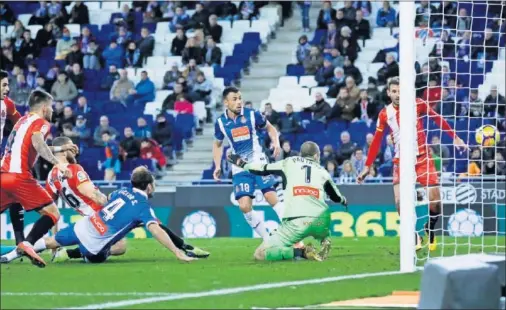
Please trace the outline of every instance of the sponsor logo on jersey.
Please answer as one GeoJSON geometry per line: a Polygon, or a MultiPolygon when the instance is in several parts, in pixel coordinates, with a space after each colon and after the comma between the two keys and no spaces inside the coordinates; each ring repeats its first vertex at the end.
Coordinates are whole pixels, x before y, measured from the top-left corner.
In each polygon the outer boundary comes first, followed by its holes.
{"type": "Polygon", "coordinates": [[[232,137],[235,143],[236,142],[245,141],[250,139],[250,131],[248,127],[247,126],[243,126],[241,127],[235,128],[231,130],[232,137]]]}
{"type": "Polygon", "coordinates": [[[87,177],[85,172],[84,171],[80,171],[77,173],[77,177],[79,182],[83,182],[87,180],[87,177]]]}
{"type": "Polygon", "coordinates": [[[90,218],[91,223],[95,228],[99,234],[103,236],[107,231],[107,227],[100,217],[99,218],[95,212],[90,218]]]}
{"type": "Polygon", "coordinates": [[[312,187],[304,186],[297,186],[293,188],[293,196],[311,196],[317,199],[321,198],[320,197],[320,191],[317,189],[312,187]]]}

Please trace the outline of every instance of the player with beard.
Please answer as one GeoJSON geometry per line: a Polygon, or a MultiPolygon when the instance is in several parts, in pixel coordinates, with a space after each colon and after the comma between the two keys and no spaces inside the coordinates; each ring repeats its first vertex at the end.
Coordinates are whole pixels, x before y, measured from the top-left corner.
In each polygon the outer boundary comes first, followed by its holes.
{"type": "MultiPolygon", "coordinates": [[[[55,201],[60,198],[69,206],[75,210],[81,215],[86,216],[91,216],[95,213],[100,211],[108,202],[106,195],[101,192],[97,186],[95,186],[81,165],[77,164],[76,156],[78,155],[73,148],[66,151],[61,151],[54,154],[60,162],[69,163],[68,168],[72,173],[72,177],[66,179],[55,165],[51,171],[46,182],[46,189],[53,197],[55,201]]],[[[209,256],[209,253],[198,248],[184,243],[186,242],[167,228],[161,224],[160,226],[170,237],[176,247],[184,251],[188,256],[200,258],[205,258],[209,256]]],[[[82,254],[78,248],[74,249],[65,249],[61,248],[53,254],[53,261],[63,261],[69,259],[75,259],[82,258],[82,254]]],[[[123,239],[111,246],[110,255],[116,256],[123,255],[126,251],[126,241],[123,239]]],[[[67,146],[73,144],[70,138],[66,137],[58,137],[53,140],[52,144],[54,148],[67,146]]],[[[0,263],[8,263],[20,257],[16,251],[11,251],[0,258],[0,263]]],[[[39,252],[45,249],[44,239],[39,239],[34,245],[34,251],[39,252]]]]}
{"type": "Polygon", "coordinates": [[[53,152],[73,150],[77,153],[77,148],[74,144],[61,147],[49,147],[45,141],[50,132],[50,120],[53,112],[52,105],[53,97],[44,91],[34,90],[28,99],[30,113],[20,118],[10,134],[5,150],[5,154],[1,161],[0,174],[1,181],[0,200],[0,212],[4,211],[13,204],[20,203],[25,211],[37,211],[41,216],[34,225],[26,240],[17,244],[17,251],[30,257],[32,263],[40,267],[45,267],[46,263],[33,249],[33,244],[48,232],[54,224],[58,222],[59,216],[58,208],[51,197],[32,175],[31,171],[38,156],[40,156],[58,168],[66,178],[72,176],[67,163],[62,162],[54,156],[53,152]]]}
{"type": "Polygon", "coordinates": [[[80,253],[85,261],[91,263],[102,263],[111,255],[114,245],[121,240],[131,231],[140,225],[144,226],[161,244],[172,252],[181,261],[189,262],[195,259],[188,256],[174,245],[169,236],[160,226],[149,201],[155,191],[155,184],[153,176],[146,167],[138,167],[132,171],[131,182],[132,188],[124,188],[114,191],[110,196],[110,201],[99,211],[90,216],[83,217],[75,223],[60,231],[53,237],[44,238],[41,243],[45,249],[56,249],[63,246],[78,245],[80,253]]]}

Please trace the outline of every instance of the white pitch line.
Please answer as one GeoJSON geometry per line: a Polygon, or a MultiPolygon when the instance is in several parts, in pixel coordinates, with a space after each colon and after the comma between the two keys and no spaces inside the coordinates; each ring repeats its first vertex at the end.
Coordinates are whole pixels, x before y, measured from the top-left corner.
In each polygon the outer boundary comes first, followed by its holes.
{"type": "Polygon", "coordinates": [[[57,296],[61,297],[70,296],[75,296],[73,297],[80,296],[90,297],[99,296],[144,296],[142,297],[151,296],[167,296],[172,294],[165,292],[104,292],[100,293],[96,292],[1,292],[1,296],[57,296]]]}
{"type": "Polygon", "coordinates": [[[65,308],[63,309],[102,309],[123,307],[137,305],[159,302],[197,298],[228,295],[254,291],[304,285],[318,284],[348,280],[394,275],[407,274],[407,272],[395,271],[391,271],[387,272],[369,273],[362,274],[331,277],[294,281],[261,284],[249,286],[212,290],[200,292],[173,294],[171,295],[127,300],[86,305],[81,307],[65,308]]]}

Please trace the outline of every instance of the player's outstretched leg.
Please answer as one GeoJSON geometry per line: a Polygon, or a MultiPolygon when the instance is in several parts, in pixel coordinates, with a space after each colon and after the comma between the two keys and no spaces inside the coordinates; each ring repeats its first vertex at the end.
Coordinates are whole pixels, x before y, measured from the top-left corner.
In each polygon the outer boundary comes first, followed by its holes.
{"type": "Polygon", "coordinates": [[[243,213],[244,217],[246,221],[257,233],[261,238],[265,240],[268,235],[263,219],[259,217],[257,213],[252,209],[252,198],[248,196],[245,196],[238,199],[239,207],[243,213]]]}
{"type": "Polygon", "coordinates": [[[173,232],[167,227],[164,225],[160,224],[159,226],[167,233],[172,241],[176,247],[184,251],[188,257],[202,258],[206,258],[209,257],[210,253],[199,248],[186,243],[185,242],[182,238],[173,232]]]}
{"type": "Polygon", "coordinates": [[[256,260],[277,261],[299,259],[305,259],[319,261],[323,261],[323,259],[316,250],[311,244],[309,244],[302,248],[285,247],[273,246],[266,246],[264,243],[255,250],[254,257],[256,260]]]}
{"type": "Polygon", "coordinates": [[[15,239],[16,245],[24,241],[25,240],[24,231],[24,214],[25,212],[21,204],[15,203],[17,204],[13,204],[9,207],[9,211],[12,225],[15,237],[15,239]]]}

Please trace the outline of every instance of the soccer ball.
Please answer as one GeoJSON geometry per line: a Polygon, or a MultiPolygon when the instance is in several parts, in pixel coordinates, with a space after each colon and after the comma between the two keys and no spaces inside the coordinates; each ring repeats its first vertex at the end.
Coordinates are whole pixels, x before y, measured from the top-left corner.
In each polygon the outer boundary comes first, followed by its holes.
{"type": "Polygon", "coordinates": [[[471,209],[461,209],[454,213],[450,218],[448,224],[448,228],[450,236],[459,237],[475,237],[482,236],[483,232],[483,220],[482,216],[475,211],[471,209]]]}
{"type": "Polygon", "coordinates": [[[493,146],[500,140],[500,133],[496,127],[492,125],[484,125],[482,126],[476,130],[475,137],[477,144],[488,147],[493,146]]]}
{"type": "Polygon", "coordinates": [[[211,238],[215,236],[216,232],[216,222],[214,218],[208,213],[203,211],[196,211],[186,216],[182,224],[182,233],[185,238],[211,238]]]}

